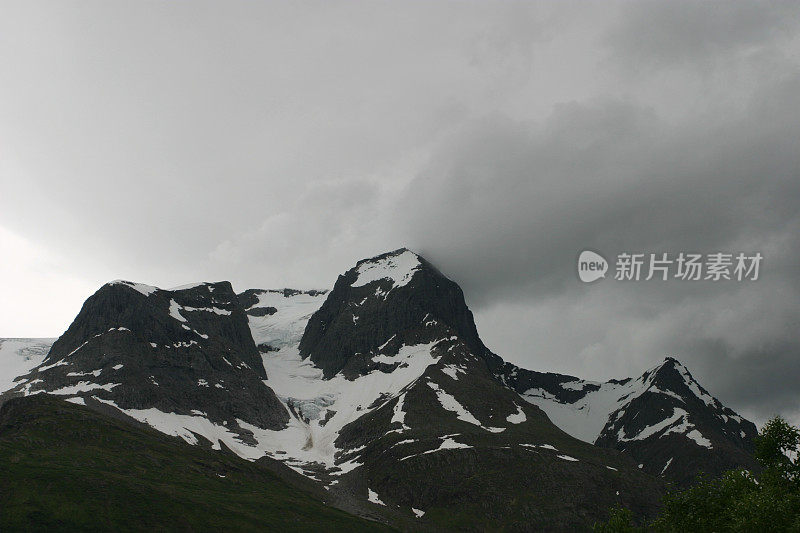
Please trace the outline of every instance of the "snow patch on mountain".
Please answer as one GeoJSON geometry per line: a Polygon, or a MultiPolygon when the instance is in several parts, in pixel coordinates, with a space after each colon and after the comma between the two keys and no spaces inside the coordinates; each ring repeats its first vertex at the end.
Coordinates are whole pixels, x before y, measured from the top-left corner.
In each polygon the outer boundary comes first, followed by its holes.
{"type": "Polygon", "coordinates": [[[517,424],[525,422],[527,418],[524,412],[520,406],[516,406],[517,408],[517,412],[507,416],[506,420],[510,423],[517,424]]]}
{"type": "Polygon", "coordinates": [[[539,448],[545,449],[553,451],[559,451],[555,447],[549,444],[537,444],[521,443],[520,446],[532,449],[539,448]]]}
{"type": "Polygon", "coordinates": [[[643,440],[655,435],[662,437],[674,433],[683,435],[694,441],[699,445],[710,449],[712,446],[711,442],[701,434],[689,420],[689,415],[685,410],[678,408],[674,408],[673,413],[670,417],[656,424],[647,427],[633,436],[629,437],[624,433],[624,428],[620,428],[616,439],[621,442],[627,442],[637,440],[643,440]]]}
{"type": "Polygon", "coordinates": [[[504,432],[506,428],[488,427],[483,425],[471,412],[461,405],[456,398],[444,390],[436,383],[429,381],[427,383],[430,388],[433,389],[441,406],[446,410],[455,413],[458,419],[477,426],[487,431],[494,433],[504,432]]]}
{"type": "Polygon", "coordinates": [[[350,285],[357,288],[378,280],[389,279],[393,282],[392,289],[406,285],[411,279],[416,271],[420,268],[421,264],[418,256],[409,250],[404,250],[396,255],[388,255],[378,259],[361,262],[357,268],[358,278],[350,285]]]}
{"type": "Polygon", "coordinates": [[[169,300],[169,316],[170,316],[179,322],[186,322],[186,318],[181,314],[181,307],[179,303],[174,300],[169,300]]]}
{"type": "Polygon", "coordinates": [[[101,368],[90,372],[72,372],[66,373],[67,377],[83,377],[91,375],[91,376],[98,377],[102,372],[101,368]]]}
{"type": "Polygon", "coordinates": [[[310,317],[325,302],[326,291],[298,292],[300,291],[264,290],[256,294],[258,302],[250,308],[271,308],[275,310],[273,314],[262,316],[247,315],[252,335],[256,345],[268,345],[274,348],[279,348],[298,344],[310,317]]]}
{"type": "Polygon", "coordinates": [[[100,384],[84,381],[79,381],[77,384],[60,388],[49,392],[50,394],[59,395],[75,395],[79,393],[95,391],[96,390],[104,390],[109,391],[120,384],[116,383],[100,384]]]}
{"type": "Polygon", "coordinates": [[[405,423],[405,412],[403,409],[405,398],[405,392],[398,397],[397,403],[395,406],[393,412],[393,416],[390,423],[399,423],[403,429],[409,429],[405,423]]]}
{"type": "Polygon", "coordinates": [[[212,449],[221,450],[220,441],[238,455],[246,459],[253,460],[263,456],[263,452],[243,444],[238,435],[234,432],[223,426],[215,424],[203,416],[189,415],[183,415],[175,413],[166,413],[154,408],[144,409],[121,409],[115,402],[97,397],[92,397],[93,399],[112,406],[135,419],[146,424],[163,433],[179,437],[193,445],[199,444],[196,435],[200,435],[212,442],[212,449]]]}
{"type": "Polygon", "coordinates": [[[456,414],[457,418],[465,422],[481,427],[483,425],[472,414],[457,401],[455,397],[441,389],[438,384],[429,381],[428,384],[436,393],[438,401],[443,408],[456,414]]]}
{"type": "MultiPolygon", "coordinates": [[[[41,372],[58,366],[65,366],[71,364],[67,361],[63,359],[49,365],[39,366],[37,371],[41,372]]],[[[79,348],[68,354],[71,355],[77,351],[80,347],[79,348]]],[[[85,342],[81,347],[86,345],[85,342]]]]}
{"type": "MultiPolygon", "coordinates": [[[[641,383],[631,381],[624,384],[611,382],[600,384],[600,388],[589,392],[580,399],[573,403],[563,403],[553,394],[543,389],[533,388],[522,393],[522,398],[542,409],[554,424],[570,435],[583,441],[593,443],[599,435],[608,421],[610,414],[618,410],[635,396],[641,393],[641,383]]],[[[575,382],[569,382],[571,387],[575,382]]],[[[585,384],[595,384],[593,381],[585,384]]]]}
{"type": "Polygon", "coordinates": [[[14,379],[27,373],[43,362],[53,343],[57,339],[47,338],[6,338],[0,340],[0,393],[15,387],[14,379]]]}
{"type": "Polygon", "coordinates": [[[186,284],[166,289],[171,292],[180,291],[191,289],[202,286],[208,286],[209,290],[213,292],[213,287],[211,283],[207,282],[196,282],[194,283],[186,284]]]}
{"type": "Polygon", "coordinates": [[[123,280],[115,280],[107,284],[112,285],[124,285],[129,287],[137,291],[145,296],[148,296],[161,289],[157,287],[139,283],[123,280]]]}
{"type": "MultiPolygon", "coordinates": [[[[211,307],[204,307],[200,308],[181,305],[177,303],[173,298],[170,302],[169,312],[170,316],[182,323],[187,323],[187,319],[183,316],[182,312],[196,312],[201,311],[214,313],[220,315],[230,315],[231,311],[213,306],[211,307]]],[[[184,325],[185,329],[192,331],[204,338],[208,338],[208,336],[199,333],[184,325]]]]}
{"type": "Polygon", "coordinates": [[[443,450],[454,449],[465,449],[473,447],[463,443],[458,442],[451,438],[444,438],[438,448],[433,450],[429,450],[422,453],[424,454],[435,453],[443,450]]]}
{"type": "Polygon", "coordinates": [[[400,461],[405,461],[411,458],[423,455],[435,453],[447,450],[458,449],[468,449],[474,447],[469,445],[455,441],[452,437],[457,435],[448,435],[446,436],[440,437],[441,442],[437,448],[431,449],[423,452],[410,455],[401,458],[400,461]]]}
{"type": "Polygon", "coordinates": [[[380,500],[377,493],[371,489],[368,488],[368,500],[372,503],[384,506],[387,506],[384,502],[380,500]]]}
{"type": "Polygon", "coordinates": [[[457,380],[459,377],[459,375],[466,375],[466,370],[463,366],[459,365],[454,365],[446,365],[442,367],[442,372],[443,372],[454,380],[457,380]]]}

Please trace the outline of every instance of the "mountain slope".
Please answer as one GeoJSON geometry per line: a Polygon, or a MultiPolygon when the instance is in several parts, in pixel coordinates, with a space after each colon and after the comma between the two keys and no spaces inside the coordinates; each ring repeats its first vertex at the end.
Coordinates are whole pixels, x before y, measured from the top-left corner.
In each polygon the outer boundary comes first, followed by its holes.
{"type": "Polygon", "coordinates": [[[363,520],[327,506],[323,502],[284,482],[265,468],[232,455],[209,451],[147,429],[137,428],[79,406],[68,404],[47,394],[9,400],[0,409],[0,503],[0,530],[126,531],[160,529],[193,531],[214,529],[246,531],[383,531],[389,529],[379,524],[363,520]]]}

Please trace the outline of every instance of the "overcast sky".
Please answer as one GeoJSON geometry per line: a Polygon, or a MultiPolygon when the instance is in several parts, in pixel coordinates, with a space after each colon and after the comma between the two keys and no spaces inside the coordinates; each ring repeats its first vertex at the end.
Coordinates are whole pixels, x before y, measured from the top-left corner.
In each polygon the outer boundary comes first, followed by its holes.
{"type": "Polygon", "coordinates": [[[485,343],[506,359],[529,368],[599,379],[637,375],[670,354],[682,361],[714,396],[759,423],[776,412],[800,421],[800,2],[547,2],[435,1],[413,2],[70,1],[0,1],[0,337],[59,336],[88,296],[105,282],[119,277],[167,287],[200,280],[231,280],[238,291],[253,287],[327,288],[359,259],[406,245],[422,254],[463,287],[485,343]],[[576,256],[584,247],[599,251],[612,261],[618,252],[762,252],[760,280],[748,282],[579,282],[575,269],[576,256]]]}

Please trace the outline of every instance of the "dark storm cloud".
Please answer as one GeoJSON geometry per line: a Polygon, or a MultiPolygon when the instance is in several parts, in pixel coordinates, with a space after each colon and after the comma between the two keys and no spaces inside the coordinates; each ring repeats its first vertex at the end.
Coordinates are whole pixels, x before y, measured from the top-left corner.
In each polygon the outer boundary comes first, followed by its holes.
{"type": "MultiPolygon", "coordinates": [[[[731,348],[721,338],[715,341],[697,342],[685,347],[694,354],[695,374],[717,376],[713,381],[717,396],[733,398],[762,419],[788,411],[796,416],[800,410],[797,391],[797,384],[800,379],[800,358],[798,358],[798,342],[784,339],[769,342],[744,354],[730,355],[731,348]]],[[[794,326],[796,332],[797,322],[794,326]]]]}
{"type": "Polygon", "coordinates": [[[750,53],[773,46],[775,40],[793,39],[800,19],[800,5],[792,1],[761,2],[734,0],[722,2],[708,1],[675,0],[667,2],[646,1],[625,3],[619,20],[610,27],[606,40],[615,60],[626,66],[648,70],[690,64],[711,68],[722,64],[730,56],[744,51],[750,53]]]}
{"type": "MultiPolygon", "coordinates": [[[[652,111],[622,100],[560,106],[543,125],[496,118],[473,123],[412,183],[402,207],[415,215],[405,219],[421,248],[435,253],[446,269],[468,286],[478,302],[504,291],[514,297],[539,297],[563,291],[576,280],[570,268],[579,250],[589,247],[614,254],[620,251],[707,251],[740,249],[751,252],[791,229],[798,221],[800,155],[795,146],[800,127],[800,77],[793,76],[753,97],[742,111],[711,120],[705,115],[677,124],[667,124],[652,111]]],[[[781,269],[786,255],[796,250],[777,250],[770,260],[770,268],[781,269]]],[[[797,278],[788,268],[784,274],[797,278]]]]}

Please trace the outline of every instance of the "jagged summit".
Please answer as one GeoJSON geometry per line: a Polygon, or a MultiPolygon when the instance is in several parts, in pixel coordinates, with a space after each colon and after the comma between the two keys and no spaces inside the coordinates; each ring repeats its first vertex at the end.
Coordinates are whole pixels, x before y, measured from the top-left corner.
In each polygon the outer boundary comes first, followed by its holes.
{"type": "Polygon", "coordinates": [[[674,356],[665,356],[662,362],[656,365],[642,374],[647,375],[675,371],[679,371],[682,373],[688,373],[688,370],[682,362],[674,356]]]}

